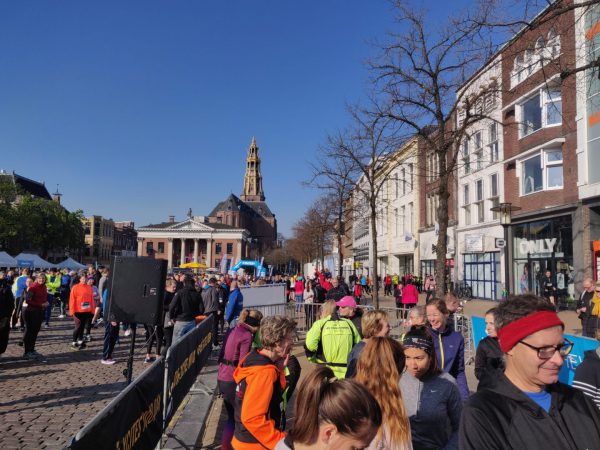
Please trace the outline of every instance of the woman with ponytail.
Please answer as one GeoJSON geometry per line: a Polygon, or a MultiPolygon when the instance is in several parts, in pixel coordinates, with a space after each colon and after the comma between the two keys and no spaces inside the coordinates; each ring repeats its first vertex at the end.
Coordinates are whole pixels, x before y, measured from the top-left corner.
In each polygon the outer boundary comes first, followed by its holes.
{"type": "Polygon", "coordinates": [[[355,380],[363,385],[375,398],[379,404],[382,411],[382,426],[378,433],[368,447],[369,450],[412,450],[410,424],[405,410],[400,387],[400,380],[405,364],[403,349],[400,343],[390,338],[373,336],[368,340],[358,360],[355,380]]]}
{"type": "Polygon", "coordinates": [[[295,400],[295,412],[302,412],[296,416],[293,426],[286,437],[277,444],[274,450],[319,450],[323,449],[350,450],[367,447],[376,435],[382,421],[381,410],[376,400],[365,387],[353,380],[345,379],[338,380],[331,369],[325,366],[319,366],[301,382],[295,400]]]}

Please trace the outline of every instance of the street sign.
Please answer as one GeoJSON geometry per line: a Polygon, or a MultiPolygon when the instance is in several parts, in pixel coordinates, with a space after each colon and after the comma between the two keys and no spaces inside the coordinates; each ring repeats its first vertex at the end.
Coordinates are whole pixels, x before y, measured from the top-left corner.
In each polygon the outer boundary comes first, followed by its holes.
{"type": "Polygon", "coordinates": [[[496,238],[495,241],[495,247],[500,249],[506,247],[506,242],[504,238],[496,238]]]}

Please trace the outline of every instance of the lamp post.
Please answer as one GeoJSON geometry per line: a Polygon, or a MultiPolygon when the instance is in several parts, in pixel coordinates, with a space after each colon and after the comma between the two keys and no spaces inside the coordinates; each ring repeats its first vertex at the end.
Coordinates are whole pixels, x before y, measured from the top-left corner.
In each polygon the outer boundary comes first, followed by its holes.
{"type": "Polygon", "coordinates": [[[509,239],[508,230],[511,224],[512,212],[520,210],[522,208],[512,205],[509,201],[504,203],[501,203],[497,206],[491,208],[492,211],[500,214],[500,224],[503,226],[505,247],[504,248],[504,285],[508,296],[511,291],[509,280],[509,252],[508,248],[509,244],[508,239],[509,239]]]}

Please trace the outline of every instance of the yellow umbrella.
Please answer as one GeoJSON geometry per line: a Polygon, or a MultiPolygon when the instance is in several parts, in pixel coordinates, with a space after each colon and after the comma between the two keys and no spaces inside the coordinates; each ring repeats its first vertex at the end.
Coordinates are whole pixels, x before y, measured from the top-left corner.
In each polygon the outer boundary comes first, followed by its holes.
{"type": "Polygon", "coordinates": [[[199,262],[190,262],[188,263],[182,264],[178,267],[182,268],[199,269],[205,269],[209,267],[199,262]]]}

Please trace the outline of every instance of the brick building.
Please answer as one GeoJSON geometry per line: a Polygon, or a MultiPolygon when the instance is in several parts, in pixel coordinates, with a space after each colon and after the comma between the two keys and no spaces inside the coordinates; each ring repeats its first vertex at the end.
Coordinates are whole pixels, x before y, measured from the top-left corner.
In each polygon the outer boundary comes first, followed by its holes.
{"type": "Polygon", "coordinates": [[[172,215],[167,222],[137,228],[137,255],[166,259],[170,268],[189,262],[199,262],[211,267],[219,267],[223,258],[227,257],[229,267],[232,261],[249,258],[260,258],[265,250],[275,246],[277,242],[277,220],[266,203],[262,184],[261,163],[258,146],[254,137],[248,151],[243,191],[239,198],[233,193],[215,206],[208,216],[194,216],[189,210],[188,217],[183,221],[177,222],[172,215]]]}

